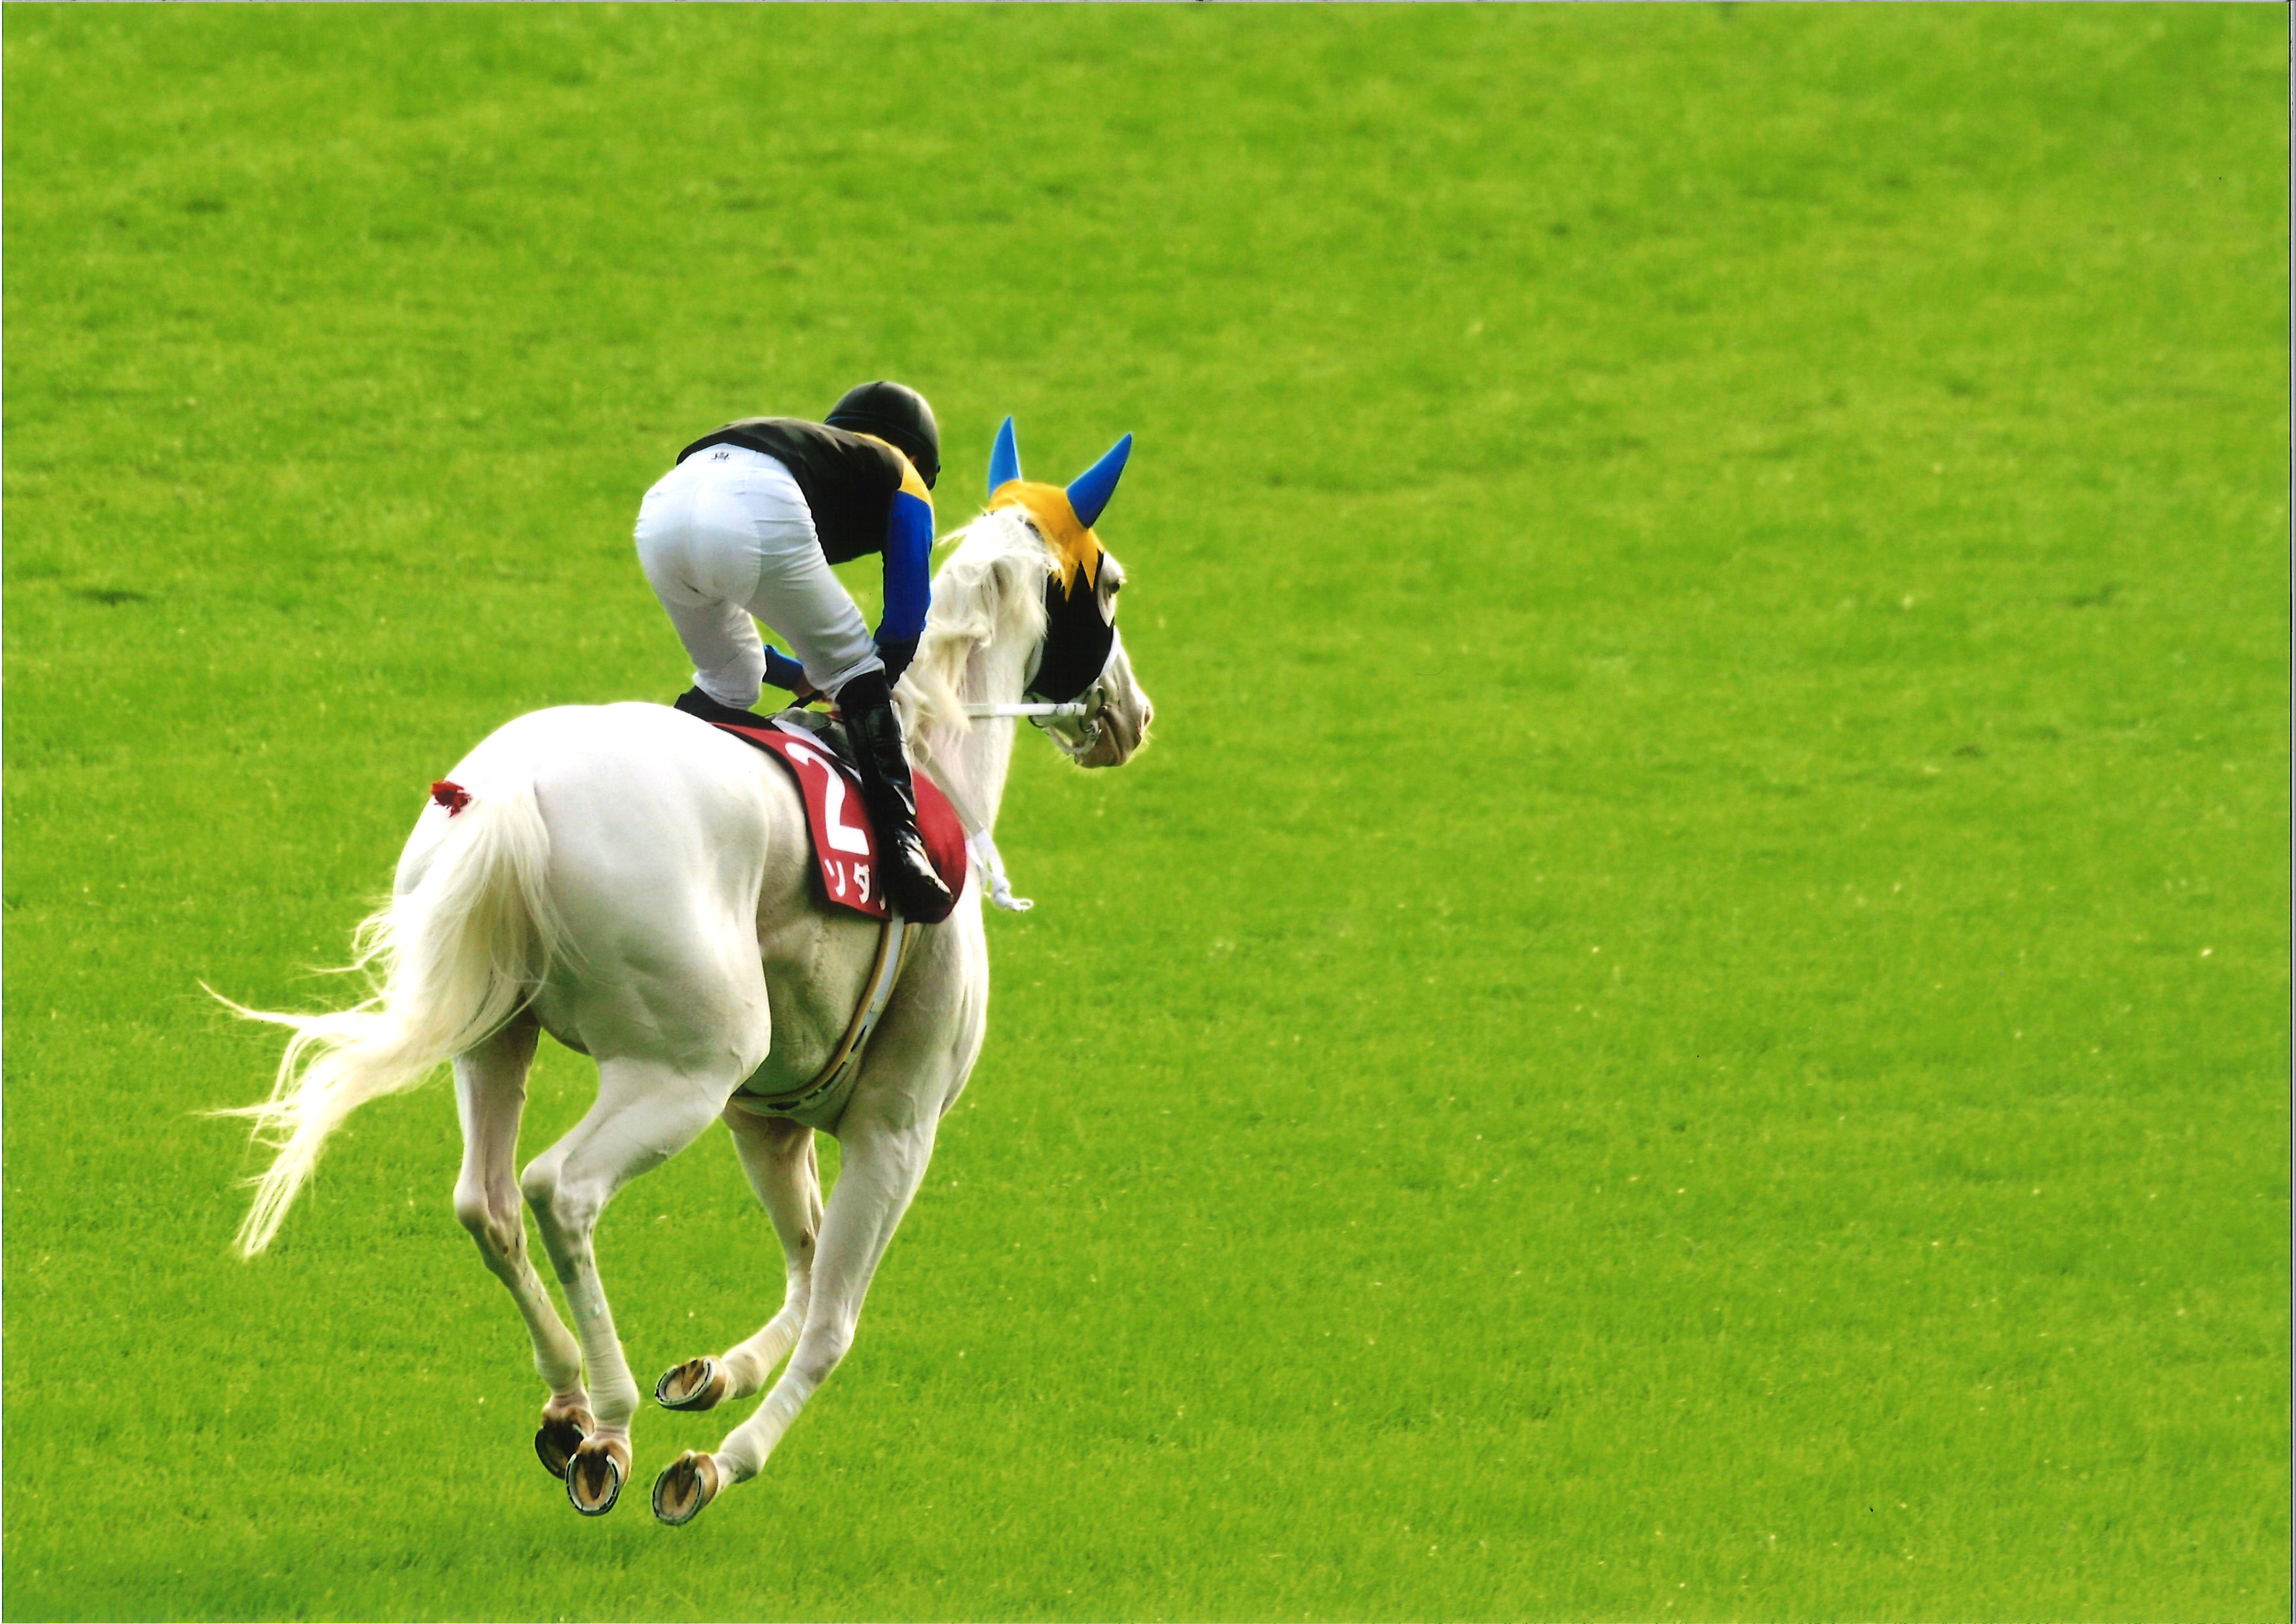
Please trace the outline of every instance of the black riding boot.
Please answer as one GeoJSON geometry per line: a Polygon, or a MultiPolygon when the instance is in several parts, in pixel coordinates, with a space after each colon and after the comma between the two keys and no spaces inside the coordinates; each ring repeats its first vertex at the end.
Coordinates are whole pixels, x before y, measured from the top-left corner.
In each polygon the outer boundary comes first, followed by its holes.
{"type": "Polygon", "coordinates": [[[939,923],[953,910],[955,898],[931,865],[917,828],[914,789],[888,684],[882,671],[871,671],[847,682],[836,699],[856,759],[863,796],[877,833],[882,882],[904,918],[921,923],[939,923]]]}
{"type": "Polygon", "coordinates": [[[727,723],[746,726],[766,726],[768,719],[753,712],[726,705],[711,698],[697,686],[691,687],[672,702],[673,709],[711,723],[727,723]]]}

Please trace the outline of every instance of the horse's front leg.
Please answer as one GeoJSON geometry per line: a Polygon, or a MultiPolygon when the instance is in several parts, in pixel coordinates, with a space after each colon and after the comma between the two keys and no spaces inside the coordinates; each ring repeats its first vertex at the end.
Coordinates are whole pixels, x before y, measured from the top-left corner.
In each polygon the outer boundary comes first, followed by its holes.
{"type": "Polygon", "coordinates": [[[586,1370],[594,1424],[566,1464],[569,1499],[586,1516],[611,1511],[631,1469],[629,1423],[640,1399],[600,1283],[593,1247],[594,1228],[609,1199],[628,1180],[659,1164],[692,1142],[718,1113],[732,1084],[731,1079],[685,1073],[657,1062],[602,1059],[599,1098],[579,1124],[528,1169],[521,1184],[566,1296],[586,1370]]]}
{"type": "Polygon", "coordinates": [[[815,1253],[824,1216],[813,1129],[785,1119],[759,1116],[730,1103],[723,1113],[750,1182],[773,1222],[784,1254],[786,1284],[784,1303],[765,1327],[720,1357],[691,1358],[666,1372],[656,1386],[656,1400],[674,1410],[699,1411],[760,1391],[797,1341],[805,1323],[815,1253]]]}
{"type": "Polygon", "coordinates": [[[552,1391],[535,1444],[545,1466],[562,1479],[567,1463],[594,1424],[583,1384],[581,1349],[561,1319],[529,1259],[515,1171],[516,1136],[525,1099],[525,1081],[537,1046],[538,1028],[530,1017],[515,1021],[455,1061],[457,1103],[466,1152],[454,1195],[456,1218],[472,1234],[485,1265],[508,1289],[528,1327],[537,1370],[552,1391]]]}
{"type": "Polygon", "coordinates": [[[869,1282],[930,1161],[937,1120],[852,1123],[850,1111],[840,1136],[842,1156],[840,1175],[824,1213],[802,1328],[786,1369],[756,1413],[726,1437],[714,1455],[688,1451],[662,1473],[653,1488],[652,1505],[658,1519],[674,1525],[690,1521],[723,1488],[755,1476],[805,1404],[849,1349],[869,1282]]]}

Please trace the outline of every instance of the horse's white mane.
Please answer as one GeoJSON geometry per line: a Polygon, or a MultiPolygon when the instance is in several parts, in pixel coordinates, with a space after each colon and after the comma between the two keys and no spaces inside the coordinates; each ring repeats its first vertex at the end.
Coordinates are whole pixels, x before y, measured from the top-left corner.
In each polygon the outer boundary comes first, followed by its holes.
{"type": "Polygon", "coordinates": [[[963,529],[955,549],[933,576],[931,605],[917,652],[898,689],[906,731],[914,736],[925,732],[970,733],[964,703],[992,697],[988,693],[969,691],[968,677],[977,688],[986,674],[973,670],[975,653],[992,645],[1016,650],[1031,648],[1045,632],[1044,583],[1054,562],[1050,547],[1015,509],[984,513],[963,529]]]}

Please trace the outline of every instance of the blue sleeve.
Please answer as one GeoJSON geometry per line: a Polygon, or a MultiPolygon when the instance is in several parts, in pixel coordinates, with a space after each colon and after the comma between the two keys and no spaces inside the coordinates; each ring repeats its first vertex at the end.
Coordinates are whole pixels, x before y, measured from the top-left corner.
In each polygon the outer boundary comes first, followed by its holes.
{"type": "Polygon", "coordinates": [[[782,653],[779,650],[768,646],[764,650],[766,665],[763,681],[773,686],[795,692],[805,683],[804,668],[800,662],[782,653]]]}
{"type": "Polygon", "coordinates": [[[928,503],[905,490],[893,495],[883,550],[884,612],[874,639],[881,645],[914,644],[922,633],[930,603],[930,558],[932,541],[932,510],[928,503]]]}

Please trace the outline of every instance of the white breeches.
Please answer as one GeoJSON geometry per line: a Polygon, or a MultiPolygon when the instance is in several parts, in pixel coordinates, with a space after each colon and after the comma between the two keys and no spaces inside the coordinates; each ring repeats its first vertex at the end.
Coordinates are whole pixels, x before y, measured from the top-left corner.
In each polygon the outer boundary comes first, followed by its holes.
{"type": "Polygon", "coordinates": [[[744,447],[719,446],[698,450],[646,492],[634,536],[642,567],[693,661],[695,685],[720,703],[747,709],[759,696],[765,666],[763,646],[752,616],[787,639],[813,687],[832,697],[852,677],[883,668],[862,616],[822,554],[810,513],[798,485],[781,461],[744,447]]]}

